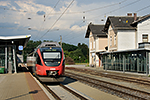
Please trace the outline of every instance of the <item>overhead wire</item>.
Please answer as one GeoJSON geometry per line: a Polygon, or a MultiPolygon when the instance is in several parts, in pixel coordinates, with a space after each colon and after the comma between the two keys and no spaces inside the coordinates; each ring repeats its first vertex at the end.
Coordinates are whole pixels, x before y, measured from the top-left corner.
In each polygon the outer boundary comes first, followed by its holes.
{"type": "MultiPolygon", "coordinates": [[[[126,5],[113,10],[107,13],[111,13],[121,9],[131,5],[136,3],[142,0],[137,0],[133,2],[126,5]]],[[[75,38],[76,37],[72,37],[72,38],[66,40],[71,40],[75,38]]],[[[123,1],[125,2],[127,0],[123,1]]],[[[106,12],[105,14],[107,14],[106,12]]],[[[95,16],[94,18],[96,18],[95,16]]],[[[76,38],[78,38],[77,36],[76,38]]],[[[103,13],[103,15],[104,15],[104,14],[103,13]]],[[[70,33],[71,33],[71,32],[70,31],[70,33]]],[[[68,35],[68,34],[67,33],[67,35],[68,35]]]]}
{"type": "MultiPolygon", "coordinates": [[[[124,0],[118,3],[111,4],[106,6],[101,7],[88,10],[82,11],[82,13],[89,12],[101,9],[106,8],[111,6],[115,6],[116,5],[121,4],[126,1],[128,0],[124,0]]],[[[69,35],[69,34],[73,32],[72,30],[71,32],[70,32],[63,37],[65,37],[69,35]]],[[[69,12],[72,13],[78,13],[76,12],[69,12]]],[[[48,30],[46,33],[48,33],[50,31],[48,30]]],[[[84,22],[80,23],[83,24],[83,23],[84,22]]],[[[43,37],[43,36],[42,35],[42,37],[43,37]]]]}
{"type": "MultiPolygon", "coordinates": [[[[108,5],[96,8],[87,10],[80,11],[74,12],[68,12],[64,14],[71,14],[80,13],[84,13],[93,11],[97,10],[102,9],[113,6],[120,4],[121,4],[127,1],[128,0],[124,0],[118,3],[115,3],[108,5]]],[[[9,10],[21,12],[28,13],[32,13],[37,14],[35,12],[31,12],[23,10],[12,9],[8,8],[0,7],[0,9],[9,10]]],[[[60,14],[62,13],[49,13],[52,15],[60,14]]],[[[58,4],[60,0],[58,0],[58,1],[53,8],[55,8],[58,4]]],[[[45,13],[45,15],[46,15],[46,14],[45,13]]],[[[49,15],[49,14],[48,13],[48,15],[49,15]]]]}
{"type": "MultiPolygon", "coordinates": [[[[69,34],[73,32],[73,30],[69,32],[67,32],[69,33],[63,36],[64,38],[69,35],[69,34]]],[[[78,26],[82,25],[84,22],[81,22],[78,26]]],[[[76,29],[76,28],[75,27],[75,29],[76,29]]]]}
{"type": "MultiPolygon", "coordinates": [[[[92,9],[86,10],[75,12],[69,12],[65,14],[70,14],[83,13],[89,12],[97,10],[102,9],[113,6],[120,4],[119,5],[127,1],[128,0],[124,0],[118,3],[115,3],[108,5],[96,8],[92,9]]],[[[60,14],[58,13],[56,13],[56,14],[60,14]]],[[[54,13],[54,14],[55,14],[55,13],[54,13]]]]}
{"type": "Polygon", "coordinates": [[[135,10],[136,13],[146,9],[150,7],[150,5],[147,6],[136,11],[135,10]]]}
{"type": "Polygon", "coordinates": [[[88,20],[99,17],[100,16],[102,16],[113,12],[117,11],[126,7],[134,4],[142,0],[137,0],[124,6],[118,8],[110,11],[106,13],[99,15],[95,17],[93,17],[89,19],[86,20],[88,20]]]}
{"type": "MultiPolygon", "coordinates": [[[[82,11],[82,12],[86,13],[84,12],[89,12],[101,9],[113,6],[120,4],[119,5],[127,1],[128,0],[125,0],[121,1],[121,2],[108,5],[96,8],[88,10],[82,11]]],[[[70,32],[64,36],[64,38],[73,32],[72,30],[71,32],[70,32]]],[[[84,22],[80,23],[81,24],[84,22]]]]}
{"type": "MultiPolygon", "coordinates": [[[[76,37],[71,37],[71,38],[69,38],[67,37],[67,39],[65,39],[66,40],[68,41],[68,40],[73,40],[73,39],[76,39],[82,36],[81,35],[83,35],[83,34],[79,34],[79,36],[76,37]]],[[[82,33],[82,32],[79,32],[82,33]]],[[[63,37],[66,38],[66,37],[63,37]]],[[[87,23],[86,23],[87,24],[87,23]]],[[[84,33],[85,34],[85,33],[84,33]]],[[[63,39],[64,40],[64,39],[63,39]]]]}
{"type": "Polygon", "coordinates": [[[51,13],[56,7],[60,1],[61,0],[58,0],[56,4],[54,6],[50,12],[45,18],[41,26],[40,25],[40,29],[37,34],[35,38],[35,40],[38,36],[46,20],[51,13]]]}
{"type": "MultiPolygon", "coordinates": [[[[127,7],[127,5],[125,6],[120,7],[117,9],[115,9],[109,12],[108,13],[112,13],[113,12],[121,9],[127,7]]],[[[98,8],[96,8],[95,9],[87,10],[82,12],[82,13],[88,11],[86,12],[90,11],[88,12],[98,10],[98,8]]],[[[145,9],[150,7],[150,5],[148,6],[136,11],[137,12],[139,12],[145,9]]],[[[135,0],[137,1],[130,3],[132,4],[128,4],[128,6],[140,1],[141,0],[135,0]]],[[[53,27],[57,22],[57,21],[56,19],[56,23],[54,23],[50,29],[54,28],[53,27]]],[[[51,30],[49,30],[44,34],[46,34],[51,30]]],[[[74,13],[76,12],[69,12],[73,14],[74,13]]],[[[123,2],[127,1],[125,0],[123,1],[121,2],[123,2]]],[[[102,8],[100,7],[99,7],[100,10],[102,8]]],[[[107,14],[106,13],[104,14],[103,15],[107,14]]],[[[120,3],[115,3],[118,4],[120,3]]],[[[108,6],[103,6],[106,7],[108,6]]],[[[115,5],[114,3],[113,5],[115,5]]],[[[67,14],[66,12],[65,14],[67,14]]],[[[96,18],[95,16],[94,18],[96,18]]],[[[87,20],[89,20],[88,18],[87,20]]],[[[111,6],[111,5],[110,4],[110,6],[111,6]]],[[[55,14],[55,13],[54,12],[54,14],[55,14]]],[[[71,32],[70,31],[70,33],[71,33],[71,32]]],[[[66,34],[66,36],[67,36],[67,35],[66,34]]],[[[43,37],[43,36],[42,35],[42,37],[43,37]]]]}
{"type": "Polygon", "coordinates": [[[54,9],[53,8],[47,16],[46,16],[45,20],[46,20],[53,10],[54,10],[60,1],[61,0],[58,0],[54,7],[53,6],[54,9]]]}
{"type": "Polygon", "coordinates": [[[71,1],[71,2],[61,15],[60,15],[50,28],[49,30],[40,37],[41,40],[42,38],[42,37],[46,35],[54,26],[64,14],[72,4],[74,1],[74,0],[71,1]]]}
{"type": "Polygon", "coordinates": [[[89,12],[97,10],[102,9],[113,6],[120,4],[119,5],[127,1],[128,0],[123,0],[123,1],[116,3],[115,3],[108,5],[96,8],[88,10],[82,11],[85,12],[89,12]]]}

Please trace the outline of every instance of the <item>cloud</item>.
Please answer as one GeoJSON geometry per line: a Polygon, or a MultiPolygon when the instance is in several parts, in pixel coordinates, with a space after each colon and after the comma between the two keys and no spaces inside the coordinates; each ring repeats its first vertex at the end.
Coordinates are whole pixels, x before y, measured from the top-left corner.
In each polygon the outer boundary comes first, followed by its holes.
{"type": "Polygon", "coordinates": [[[37,14],[40,15],[44,15],[47,14],[43,11],[38,11],[37,14]]]}
{"type": "MultiPolygon", "coordinates": [[[[124,6],[125,4],[118,5],[106,8],[84,13],[82,12],[84,11],[92,9],[119,2],[119,0],[113,0],[103,1],[103,2],[99,0],[87,1],[75,0],[74,2],[69,8],[63,16],[58,20],[57,20],[60,16],[65,10],[70,3],[72,1],[68,0],[61,0],[56,7],[57,8],[53,8],[54,6],[57,2],[57,0],[52,1],[30,0],[2,0],[4,1],[0,1],[0,26],[3,27],[11,27],[12,29],[3,28],[3,30],[1,27],[1,31],[0,35],[3,34],[13,33],[14,34],[30,34],[32,35],[31,39],[35,39],[36,36],[37,41],[44,34],[46,35],[41,39],[52,39],[55,41],[59,40],[59,36],[62,35],[63,39],[70,42],[70,41],[75,42],[77,41],[80,42],[84,41],[84,38],[85,32],[89,23],[91,22],[94,24],[104,24],[108,15],[126,15],[126,11],[127,12],[131,10],[137,8],[137,6],[132,6],[132,9],[130,7],[124,8],[128,10],[121,9],[120,11],[114,12],[107,14],[107,12],[109,12],[115,9],[119,8],[119,6],[124,6]],[[85,22],[83,22],[83,16],[85,16],[85,22]],[[68,37],[72,37],[73,39],[68,40],[68,37]],[[3,10],[3,8],[7,8],[9,10],[3,10]],[[105,19],[102,23],[101,19],[105,19]],[[31,30],[27,30],[30,26],[31,30]],[[41,15],[45,15],[46,18],[45,18],[41,15]],[[59,32],[54,30],[59,29],[59,32]],[[45,33],[49,30],[51,30],[47,33],[45,33]],[[10,10],[10,9],[14,9],[15,10],[10,10]],[[79,37],[76,39],[74,38],[79,37]],[[30,18],[32,19],[27,19],[30,18]]],[[[125,2],[127,4],[132,2],[127,0],[127,3],[125,2]]]]}
{"type": "Polygon", "coordinates": [[[7,23],[0,23],[0,27],[3,28],[1,27],[8,28],[14,28],[18,26],[18,24],[16,22],[15,24],[6,22],[7,23]]]}
{"type": "Polygon", "coordinates": [[[81,27],[77,25],[75,25],[71,27],[71,30],[74,31],[81,31],[86,30],[87,26],[85,25],[86,26],[81,26],[81,27]]]}

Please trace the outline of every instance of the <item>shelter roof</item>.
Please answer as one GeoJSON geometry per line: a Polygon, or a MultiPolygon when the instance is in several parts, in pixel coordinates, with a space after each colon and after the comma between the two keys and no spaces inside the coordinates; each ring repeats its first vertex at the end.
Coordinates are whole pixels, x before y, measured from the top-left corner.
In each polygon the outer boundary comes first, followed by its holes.
{"type": "Polygon", "coordinates": [[[31,35],[23,35],[19,36],[0,36],[0,45],[16,45],[18,47],[20,45],[21,45],[25,48],[27,44],[29,39],[30,39],[31,35]]]}

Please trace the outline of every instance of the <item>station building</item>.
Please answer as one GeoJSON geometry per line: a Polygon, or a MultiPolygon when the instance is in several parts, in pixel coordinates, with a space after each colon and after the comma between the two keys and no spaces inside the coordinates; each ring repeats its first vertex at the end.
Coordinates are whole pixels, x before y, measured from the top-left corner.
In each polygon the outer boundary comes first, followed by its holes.
{"type": "Polygon", "coordinates": [[[0,36],[0,66],[1,70],[3,68],[5,73],[17,73],[17,58],[16,54],[17,56],[16,52],[20,50],[24,50],[22,49],[25,48],[27,44],[29,39],[30,39],[31,35],[23,35],[21,36],[0,36]]]}
{"type": "MultiPolygon", "coordinates": [[[[127,16],[110,16],[108,17],[104,26],[103,30],[99,28],[99,29],[96,30],[100,32],[102,30],[107,36],[107,41],[102,41],[104,42],[108,45],[103,48],[103,51],[96,52],[96,55],[100,57],[98,58],[101,59],[103,68],[106,70],[111,70],[118,71],[129,72],[142,73],[147,75],[150,74],[150,31],[149,26],[150,14],[143,16],[137,16],[137,14],[135,12],[132,16],[132,13],[128,13],[127,16]]],[[[98,42],[95,40],[94,43],[96,48],[98,45],[102,45],[105,43],[96,45],[98,43],[95,43],[95,42],[98,42]]]]}
{"type": "Polygon", "coordinates": [[[107,37],[106,33],[103,32],[104,25],[97,25],[90,23],[88,26],[87,31],[85,37],[85,38],[89,38],[89,66],[94,66],[92,67],[97,66],[99,67],[102,66],[102,61],[101,56],[102,55],[98,54],[106,51],[105,47],[107,46],[107,37]]]}

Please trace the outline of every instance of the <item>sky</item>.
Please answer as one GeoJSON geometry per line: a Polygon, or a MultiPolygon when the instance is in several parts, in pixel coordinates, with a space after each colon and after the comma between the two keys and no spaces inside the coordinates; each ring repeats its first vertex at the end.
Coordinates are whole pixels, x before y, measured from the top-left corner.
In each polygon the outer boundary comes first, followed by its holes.
{"type": "Polygon", "coordinates": [[[79,43],[84,43],[88,45],[89,43],[89,39],[84,37],[86,33],[88,25],[88,24],[92,22],[94,24],[105,24],[106,20],[108,16],[126,16],[128,12],[129,13],[137,13],[137,16],[143,16],[149,14],[150,14],[150,0],[0,0],[0,36],[5,36],[26,35],[31,35],[31,39],[30,40],[38,41],[39,40],[43,41],[44,40],[49,40],[59,42],[60,40],[60,36],[62,36],[62,42],[68,43],[71,44],[76,45],[79,43]]]}

